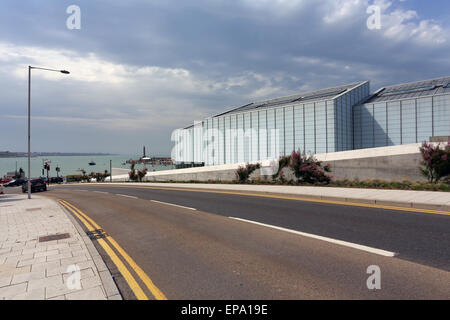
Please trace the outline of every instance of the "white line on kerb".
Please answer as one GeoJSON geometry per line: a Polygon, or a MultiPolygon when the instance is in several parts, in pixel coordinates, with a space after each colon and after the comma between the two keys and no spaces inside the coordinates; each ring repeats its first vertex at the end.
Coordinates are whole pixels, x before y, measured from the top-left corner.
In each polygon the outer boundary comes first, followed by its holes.
{"type": "Polygon", "coordinates": [[[155,200],[149,200],[156,203],[157,203],[173,206],[182,208],[196,211],[198,209],[183,206],[169,203],[159,201],[155,200]]]}
{"type": "Polygon", "coordinates": [[[229,217],[229,218],[240,221],[254,224],[274,229],[287,232],[298,235],[303,236],[336,244],[343,246],[349,247],[360,250],[388,257],[393,257],[397,255],[396,253],[383,250],[353,243],[321,236],[316,235],[302,232],[275,226],[261,223],[249,220],[238,218],[233,217],[229,217]]]}
{"type": "Polygon", "coordinates": [[[117,194],[115,195],[120,196],[134,199],[138,199],[138,197],[132,196],[121,194],[117,194]]]}

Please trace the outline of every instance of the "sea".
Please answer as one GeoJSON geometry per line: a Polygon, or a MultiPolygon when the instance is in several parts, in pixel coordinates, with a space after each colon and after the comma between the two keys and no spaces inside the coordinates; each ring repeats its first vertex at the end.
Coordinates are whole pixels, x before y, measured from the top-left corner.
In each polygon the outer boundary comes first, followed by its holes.
{"type": "MultiPolygon", "coordinates": [[[[106,170],[110,171],[110,161],[112,161],[112,168],[130,169],[130,165],[125,163],[127,160],[134,159],[134,160],[139,159],[140,155],[101,155],[97,156],[56,156],[34,157],[31,158],[31,177],[38,177],[42,175],[43,164],[46,162],[50,164],[49,176],[53,177],[57,177],[56,167],[60,168],[59,176],[64,176],[74,174],[80,174],[83,169],[88,173],[95,172],[103,172],[106,170]],[[96,162],[94,166],[88,165],[91,161],[96,162]]],[[[28,166],[27,157],[19,157],[15,158],[0,158],[0,178],[8,172],[13,172],[22,168],[28,177],[27,170],[28,166]]],[[[170,165],[162,166],[154,166],[146,164],[146,166],[149,171],[157,171],[174,169],[174,166],[170,165]]],[[[141,169],[145,167],[142,165],[136,165],[135,169],[141,169]]],[[[45,176],[47,174],[45,170],[45,176]]]]}

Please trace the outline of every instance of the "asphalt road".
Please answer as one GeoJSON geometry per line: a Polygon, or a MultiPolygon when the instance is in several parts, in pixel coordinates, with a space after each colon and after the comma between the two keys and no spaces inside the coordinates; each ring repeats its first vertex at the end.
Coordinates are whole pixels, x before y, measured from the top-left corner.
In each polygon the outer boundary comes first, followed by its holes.
{"type": "MultiPolygon", "coordinates": [[[[71,186],[53,186],[49,192],[43,194],[66,200],[80,209],[95,221],[120,244],[169,299],[421,299],[450,299],[450,216],[362,207],[207,192],[181,191],[102,185],[75,185],[71,186]],[[366,283],[368,277],[367,268],[372,265],[379,266],[381,271],[381,290],[368,290],[366,283]],[[356,244],[355,248],[296,234],[292,230],[356,244]],[[396,257],[388,257],[359,249],[357,245],[393,252],[396,257]],[[290,229],[290,232],[256,224],[252,222],[290,229]],[[229,217],[244,219],[251,222],[233,219],[229,217]]],[[[134,297],[107,255],[103,254],[125,298],[134,297]]]]}

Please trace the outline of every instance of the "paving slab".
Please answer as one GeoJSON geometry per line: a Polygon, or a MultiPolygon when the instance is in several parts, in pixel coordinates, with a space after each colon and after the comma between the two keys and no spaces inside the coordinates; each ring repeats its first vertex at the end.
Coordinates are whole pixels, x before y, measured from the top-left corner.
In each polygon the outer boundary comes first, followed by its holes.
{"type": "Polygon", "coordinates": [[[0,197],[0,300],[30,300],[61,299],[92,300],[121,299],[120,294],[108,269],[102,264],[94,259],[98,260],[100,256],[89,238],[75,219],[54,200],[36,195],[30,200],[24,195],[8,194],[0,197]],[[80,269],[79,286],[69,285],[71,273],[70,266],[76,266],[80,269]],[[39,237],[60,234],[68,233],[71,238],[44,242],[39,241],[39,237]],[[100,271],[97,265],[101,266],[100,271]]]}

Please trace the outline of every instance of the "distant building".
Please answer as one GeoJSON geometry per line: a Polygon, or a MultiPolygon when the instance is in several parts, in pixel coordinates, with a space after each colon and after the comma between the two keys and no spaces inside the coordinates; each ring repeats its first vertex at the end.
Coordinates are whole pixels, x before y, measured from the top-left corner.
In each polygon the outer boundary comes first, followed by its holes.
{"type": "Polygon", "coordinates": [[[371,95],[368,81],[280,98],[251,103],[211,117],[186,128],[176,130],[171,137],[175,144],[171,157],[178,163],[203,163],[207,165],[216,165],[258,161],[277,158],[282,155],[289,155],[294,149],[315,154],[335,152],[358,149],[397,145],[428,141],[433,137],[450,136],[450,77],[432,80],[410,83],[383,88],[371,95]]]}

